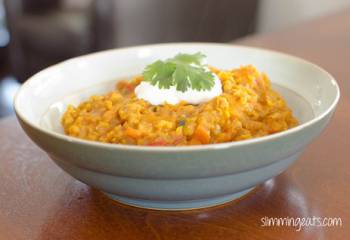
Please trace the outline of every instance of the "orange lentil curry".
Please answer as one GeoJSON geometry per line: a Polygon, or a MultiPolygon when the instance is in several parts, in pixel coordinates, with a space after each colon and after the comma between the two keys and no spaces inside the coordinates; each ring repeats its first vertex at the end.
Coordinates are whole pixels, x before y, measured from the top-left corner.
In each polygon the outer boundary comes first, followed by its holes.
{"type": "Polygon", "coordinates": [[[70,105],[62,117],[62,124],[67,135],[89,140],[111,143],[158,146],[174,146],[219,143],[243,140],[267,135],[286,130],[297,125],[297,121],[281,96],[271,88],[270,81],[264,73],[260,73],[252,66],[245,66],[237,69],[226,71],[210,68],[221,80],[223,93],[207,102],[195,105],[182,102],[176,105],[169,104],[154,106],[144,100],[137,98],[134,93],[134,88],[142,81],[142,77],[136,77],[130,81],[119,81],[114,91],[102,96],[93,96],[88,100],[75,107],[70,105]]]}

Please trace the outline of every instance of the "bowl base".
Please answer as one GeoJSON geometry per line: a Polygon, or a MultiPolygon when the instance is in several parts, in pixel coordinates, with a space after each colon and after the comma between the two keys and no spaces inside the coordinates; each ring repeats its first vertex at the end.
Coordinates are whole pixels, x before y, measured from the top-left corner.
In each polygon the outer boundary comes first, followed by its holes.
{"type": "Polygon", "coordinates": [[[213,198],[184,201],[156,201],[140,199],[134,199],[108,193],[104,192],[107,196],[116,201],[124,204],[136,207],[148,209],[161,210],[174,210],[172,211],[181,210],[191,210],[210,207],[220,205],[237,199],[248,193],[254,189],[254,187],[236,193],[213,198]]]}

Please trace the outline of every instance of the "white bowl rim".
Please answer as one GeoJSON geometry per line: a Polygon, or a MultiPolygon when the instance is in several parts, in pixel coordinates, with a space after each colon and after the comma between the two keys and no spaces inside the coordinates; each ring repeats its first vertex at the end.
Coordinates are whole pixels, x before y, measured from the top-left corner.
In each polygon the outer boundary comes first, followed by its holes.
{"type": "Polygon", "coordinates": [[[332,75],[322,68],[313,63],[298,57],[278,51],[256,47],[252,47],[229,43],[190,42],[174,42],[172,43],[165,43],[141,45],[121,48],[111,49],[92,53],[68,59],[44,69],[35,74],[25,81],[17,92],[14,99],[14,106],[15,112],[19,119],[36,130],[55,138],[73,143],[111,149],[115,149],[133,151],[141,151],[172,152],[199,151],[223,149],[243,146],[256,143],[261,143],[282,138],[293,133],[299,132],[308,127],[318,122],[330,113],[336,106],[340,97],[340,92],[338,84],[332,75]],[[49,130],[32,123],[25,117],[22,114],[18,107],[18,97],[23,89],[28,86],[29,82],[42,72],[60,65],[70,61],[75,60],[89,56],[103,54],[109,52],[115,52],[141,48],[167,46],[171,47],[175,45],[177,46],[186,45],[202,45],[224,47],[235,47],[253,50],[257,50],[261,52],[265,52],[269,54],[283,56],[283,57],[293,59],[304,64],[308,64],[327,75],[336,88],[336,96],[333,100],[332,104],[323,112],[318,116],[311,119],[297,126],[287,130],[269,135],[250,139],[237,141],[211,144],[183,146],[157,146],[135,145],[126,144],[106,143],[96,141],[86,140],[66,135],[49,130]]]}

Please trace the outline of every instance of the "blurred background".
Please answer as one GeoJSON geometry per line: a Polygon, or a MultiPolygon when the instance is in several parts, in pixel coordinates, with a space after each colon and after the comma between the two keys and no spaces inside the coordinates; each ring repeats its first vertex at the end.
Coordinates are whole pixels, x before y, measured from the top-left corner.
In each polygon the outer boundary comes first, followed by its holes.
{"type": "Polygon", "coordinates": [[[13,114],[12,99],[19,86],[30,76],[39,70],[68,58],[105,49],[152,43],[186,41],[229,42],[248,35],[276,31],[319,16],[330,14],[343,8],[350,7],[350,0],[299,0],[287,1],[263,0],[118,0],[0,0],[0,117],[13,114]]]}

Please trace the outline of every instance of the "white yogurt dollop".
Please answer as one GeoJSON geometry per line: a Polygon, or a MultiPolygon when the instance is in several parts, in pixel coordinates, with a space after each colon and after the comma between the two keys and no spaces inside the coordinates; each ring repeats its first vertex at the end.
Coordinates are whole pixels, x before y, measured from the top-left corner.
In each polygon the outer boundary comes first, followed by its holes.
{"type": "Polygon", "coordinates": [[[160,89],[156,86],[153,85],[148,82],[142,81],[135,89],[135,93],[138,98],[147,101],[153,105],[161,105],[166,103],[175,105],[182,101],[192,104],[197,104],[201,103],[206,102],[219,95],[222,93],[222,87],[221,82],[217,75],[213,73],[214,79],[214,86],[209,90],[203,90],[199,91],[197,90],[189,89],[185,92],[177,91],[175,86],[173,86],[168,89],[160,89]]]}

